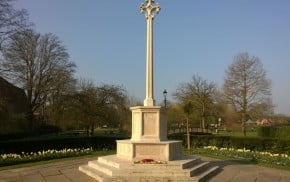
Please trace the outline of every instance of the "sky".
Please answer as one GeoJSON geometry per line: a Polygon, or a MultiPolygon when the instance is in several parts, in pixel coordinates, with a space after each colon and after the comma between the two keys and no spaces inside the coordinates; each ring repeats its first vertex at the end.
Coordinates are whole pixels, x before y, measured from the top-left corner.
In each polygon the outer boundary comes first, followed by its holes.
{"type": "MultiPolygon", "coordinates": [[[[161,11],[154,20],[154,93],[157,104],[163,101],[163,89],[167,90],[169,100],[173,100],[172,95],[180,83],[191,81],[192,76],[196,74],[210,81],[214,82],[222,89],[225,71],[232,62],[235,55],[242,52],[247,52],[252,56],[258,56],[267,71],[267,76],[272,82],[272,96],[276,113],[290,114],[290,0],[155,0],[161,7],[161,11]]],[[[129,94],[142,100],[145,98],[146,33],[146,21],[144,15],[140,14],[139,7],[145,0],[19,0],[14,3],[14,7],[18,9],[23,8],[28,10],[30,17],[30,21],[34,23],[36,31],[43,33],[52,33],[56,35],[62,40],[70,55],[70,59],[77,64],[76,77],[90,79],[97,84],[115,84],[123,86],[129,94]]]]}

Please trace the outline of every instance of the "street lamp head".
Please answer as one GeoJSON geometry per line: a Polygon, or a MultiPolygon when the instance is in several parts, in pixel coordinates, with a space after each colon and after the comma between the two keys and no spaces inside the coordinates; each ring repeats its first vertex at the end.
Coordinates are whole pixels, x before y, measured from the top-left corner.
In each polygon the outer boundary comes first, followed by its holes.
{"type": "Polygon", "coordinates": [[[163,92],[164,97],[166,97],[167,96],[167,92],[165,88],[163,92]]]}

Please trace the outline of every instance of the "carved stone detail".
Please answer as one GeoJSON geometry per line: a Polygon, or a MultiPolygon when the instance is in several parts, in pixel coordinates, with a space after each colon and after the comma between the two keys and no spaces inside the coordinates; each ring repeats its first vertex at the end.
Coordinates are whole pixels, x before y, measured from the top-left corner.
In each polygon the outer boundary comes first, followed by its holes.
{"type": "Polygon", "coordinates": [[[156,136],[158,135],[157,130],[158,130],[157,121],[158,123],[157,117],[157,113],[149,112],[147,113],[143,113],[143,130],[142,135],[144,136],[148,135],[146,136],[156,136]]]}

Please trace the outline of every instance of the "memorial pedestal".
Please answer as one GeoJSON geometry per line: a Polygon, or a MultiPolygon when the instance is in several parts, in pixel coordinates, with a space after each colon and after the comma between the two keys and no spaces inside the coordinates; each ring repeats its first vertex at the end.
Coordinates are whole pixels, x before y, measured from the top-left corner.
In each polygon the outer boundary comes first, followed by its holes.
{"type": "Polygon", "coordinates": [[[117,140],[117,155],[100,157],[95,161],[89,161],[88,165],[80,166],[79,170],[101,182],[110,182],[114,181],[119,182],[130,182],[153,181],[192,181],[196,182],[205,180],[217,172],[218,167],[213,167],[207,162],[203,162],[198,158],[182,156],[182,141],[173,141],[167,140],[167,123],[161,111],[161,107],[157,106],[148,107],[148,106],[131,107],[132,115],[132,137],[128,140],[117,140]],[[143,159],[152,159],[159,163],[139,164],[143,159]]]}
{"type": "Polygon", "coordinates": [[[152,142],[140,141],[124,140],[120,140],[118,141],[117,142],[117,157],[119,157],[124,159],[136,161],[144,159],[152,159],[156,161],[170,161],[180,159],[182,150],[181,152],[182,145],[181,141],[168,141],[152,142]]]}
{"type": "Polygon", "coordinates": [[[139,106],[131,108],[132,114],[132,135],[131,140],[117,140],[117,155],[118,157],[130,160],[136,160],[149,159],[165,161],[175,160],[180,158],[182,145],[181,141],[167,141],[167,123],[165,119],[164,115],[161,111],[161,106],[150,106],[152,107],[144,106],[139,106]]]}

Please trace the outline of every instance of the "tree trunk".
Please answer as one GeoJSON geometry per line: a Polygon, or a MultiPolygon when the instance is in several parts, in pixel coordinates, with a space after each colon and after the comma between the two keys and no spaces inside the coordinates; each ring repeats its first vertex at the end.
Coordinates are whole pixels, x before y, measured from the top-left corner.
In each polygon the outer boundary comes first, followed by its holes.
{"type": "Polygon", "coordinates": [[[34,115],[32,111],[32,109],[29,105],[28,108],[28,110],[26,114],[26,118],[28,122],[28,127],[30,131],[33,131],[34,123],[34,115]]]}
{"type": "Polygon", "coordinates": [[[89,126],[87,126],[86,129],[86,136],[89,136],[89,126]]]}
{"type": "Polygon", "coordinates": [[[205,126],[205,106],[203,103],[202,108],[202,128],[204,132],[205,126]]]}
{"type": "MultiPolygon", "coordinates": [[[[32,89],[28,89],[27,92],[27,99],[28,103],[27,108],[28,106],[27,110],[26,117],[28,121],[28,127],[31,132],[33,130],[34,116],[33,112],[32,97],[32,89]]],[[[30,82],[26,83],[29,85],[30,85],[30,82]]]]}
{"type": "Polygon", "coordinates": [[[245,119],[246,114],[244,113],[242,113],[242,130],[243,136],[246,136],[246,130],[245,123],[246,117],[245,119]]]}
{"type": "Polygon", "coordinates": [[[187,126],[186,124],[187,132],[187,149],[190,150],[190,139],[189,126],[189,118],[187,115],[187,126]]]}
{"type": "Polygon", "coordinates": [[[205,118],[203,114],[202,119],[202,129],[204,133],[205,127],[205,118]]]}
{"type": "Polygon", "coordinates": [[[93,136],[94,134],[94,129],[95,127],[93,123],[91,126],[91,129],[90,136],[93,136]]]}

